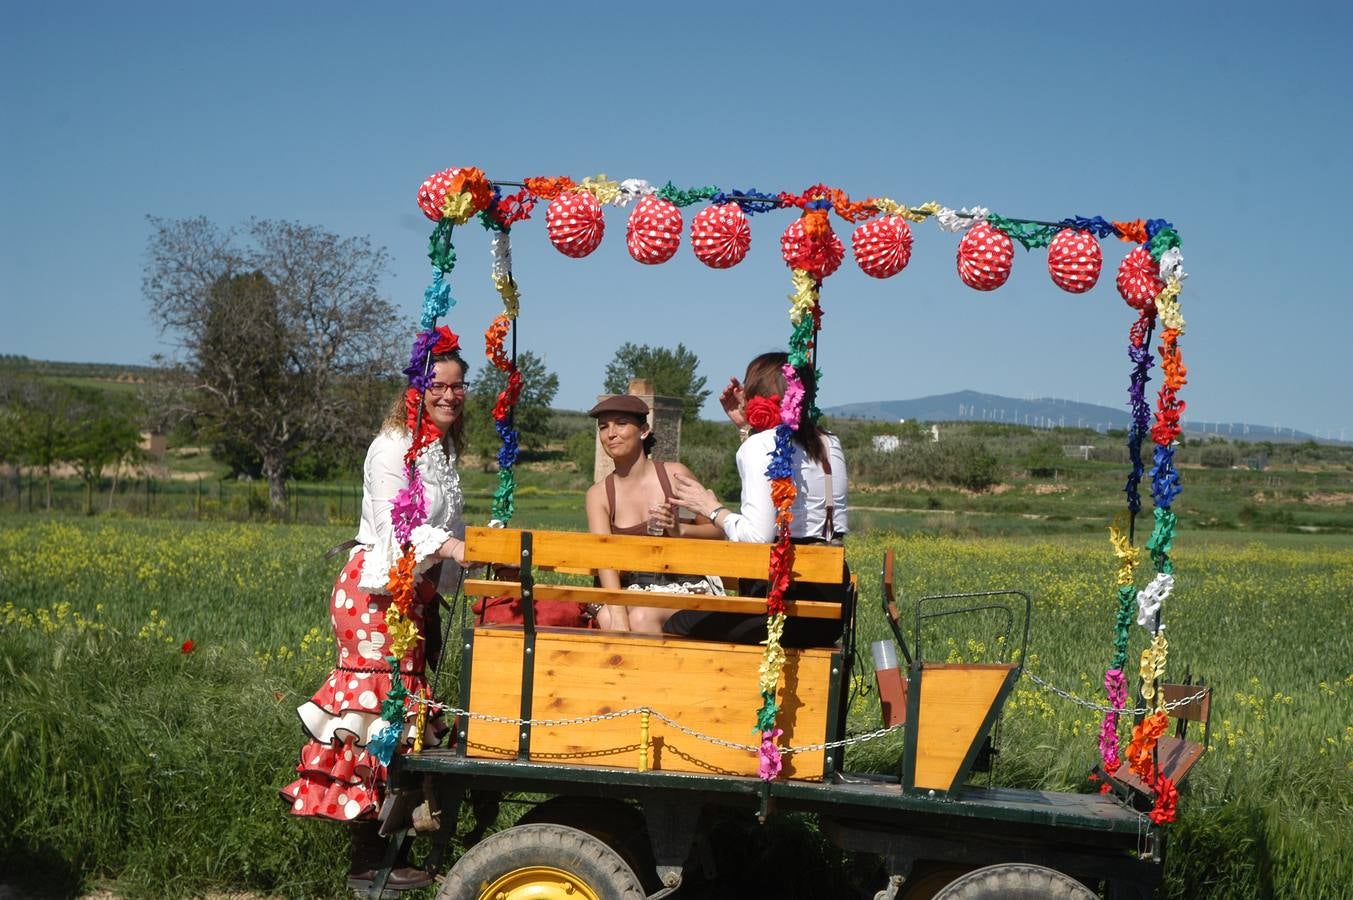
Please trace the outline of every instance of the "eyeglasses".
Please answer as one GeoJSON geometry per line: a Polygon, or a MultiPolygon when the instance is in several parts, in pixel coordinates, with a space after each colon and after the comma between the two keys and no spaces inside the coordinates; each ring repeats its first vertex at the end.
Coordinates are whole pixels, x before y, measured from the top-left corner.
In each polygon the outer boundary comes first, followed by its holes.
{"type": "Polygon", "coordinates": [[[436,396],[441,396],[449,391],[454,394],[462,395],[466,393],[467,387],[466,382],[461,382],[447,383],[438,381],[434,381],[428,384],[427,393],[436,396]]]}

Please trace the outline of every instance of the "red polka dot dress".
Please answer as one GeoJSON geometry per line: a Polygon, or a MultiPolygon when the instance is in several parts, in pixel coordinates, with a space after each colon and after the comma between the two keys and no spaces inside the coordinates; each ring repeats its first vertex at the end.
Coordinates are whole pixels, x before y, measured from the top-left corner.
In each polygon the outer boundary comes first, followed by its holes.
{"type": "MultiPolygon", "coordinates": [[[[396,552],[389,520],[389,501],[405,483],[402,456],[409,440],[383,434],[373,443],[364,472],[364,504],[358,547],[339,574],[327,604],[336,646],[335,668],[311,698],[297,710],[306,739],[296,770],[300,776],[279,792],[294,814],[343,821],[374,819],[384,797],[387,768],[367,752],[368,742],[388,724],[381,716],[381,704],[393,683],[387,658],[390,652],[390,638],[385,616],[393,598],[382,590],[396,552]],[[396,471],[398,485],[386,476],[396,471]]],[[[451,534],[463,534],[462,500],[451,459],[436,445],[418,461],[428,507],[428,524],[419,527],[411,538],[422,574],[439,561],[433,553],[451,534]]],[[[400,661],[400,678],[411,695],[430,694],[425,671],[425,641],[416,641],[400,661]]],[[[429,577],[420,577],[409,616],[422,633],[425,614],[435,599],[437,584],[429,577]]],[[[413,742],[413,718],[408,719],[403,746],[413,742]]]]}

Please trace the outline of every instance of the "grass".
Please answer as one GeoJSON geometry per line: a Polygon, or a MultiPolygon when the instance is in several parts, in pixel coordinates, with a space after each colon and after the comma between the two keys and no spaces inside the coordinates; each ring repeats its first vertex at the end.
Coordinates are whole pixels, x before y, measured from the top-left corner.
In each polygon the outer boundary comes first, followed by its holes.
{"type": "MultiPolygon", "coordinates": [[[[254,890],[289,896],[341,895],[341,830],[289,818],[273,792],[289,780],[300,738],[294,713],[332,663],[323,604],[334,570],[320,552],[350,534],[350,527],[0,516],[0,824],[0,868],[60,894],[107,883],[126,896],[181,896],[219,889],[254,890]]],[[[1344,617],[1353,587],[1353,538],[1346,536],[1183,532],[1176,546],[1179,585],[1167,611],[1171,675],[1190,670],[1216,685],[1211,752],[1194,772],[1171,835],[1166,894],[1172,896],[1335,896],[1353,881],[1353,834],[1348,827],[1353,799],[1353,659],[1344,617]]],[[[896,548],[901,596],[1005,587],[1026,588],[1036,599],[1028,669],[1081,696],[1099,700],[1097,684],[1112,648],[1113,559],[1103,535],[1075,533],[1002,537],[926,533],[926,513],[899,534],[875,531],[854,534],[848,552],[863,591],[862,642],[885,635],[878,604],[878,563],[885,545],[896,548]]],[[[1007,706],[997,781],[1066,791],[1087,789],[1084,775],[1096,758],[1097,715],[1040,691],[1025,680],[1007,706]]],[[[1002,651],[991,621],[950,622],[923,633],[929,658],[986,659],[1002,651]]],[[[539,489],[521,498],[521,525],[580,527],[576,494],[539,489]]],[[[901,746],[880,740],[854,750],[846,764],[855,769],[895,770],[901,746]]],[[[872,694],[852,705],[852,727],[864,730],[878,720],[872,694]]],[[[1133,652],[1141,650],[1144,634],[1134,627],[1133,652]]]]}

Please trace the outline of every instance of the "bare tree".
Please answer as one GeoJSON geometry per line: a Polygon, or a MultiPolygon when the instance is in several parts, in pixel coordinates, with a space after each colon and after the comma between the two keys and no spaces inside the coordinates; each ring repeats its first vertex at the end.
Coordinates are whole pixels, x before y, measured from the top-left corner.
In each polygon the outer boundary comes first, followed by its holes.
{"type": "Polygon", "coordinates": [[[219,442],[256,454],[274,512],[286,509],[286,482],[298,455],[306,449],[353,438],[351,398],[370,395],[369,382],[398,369],[397,350],[398,325],[393,305],[379,293],[388,256],[362,237],[342,238],[317,227],[296,223],[253,220],[242,230],[222,230],[203,217],[175,221],[150,217],[152,229],[142,284],[153,319],[178,348],[173,361],[191,379],[190,412],[219,442]]]}

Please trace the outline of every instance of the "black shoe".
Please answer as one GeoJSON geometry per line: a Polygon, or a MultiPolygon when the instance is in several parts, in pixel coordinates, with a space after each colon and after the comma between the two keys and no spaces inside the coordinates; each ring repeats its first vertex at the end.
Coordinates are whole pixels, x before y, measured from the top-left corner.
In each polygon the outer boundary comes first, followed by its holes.
{"type": "MultiPolygon", "coordinates": [[[[425,870],[413,867],[399,867],[391,870],[385,886],[387,890],[400,892],[430,886],[435,878],[425,870]]],[[[374,882],[378,870],[372,869],[358,872],[349,872],[346,883],[350,889],[361,892],[369,889],[374,882]]]]}

